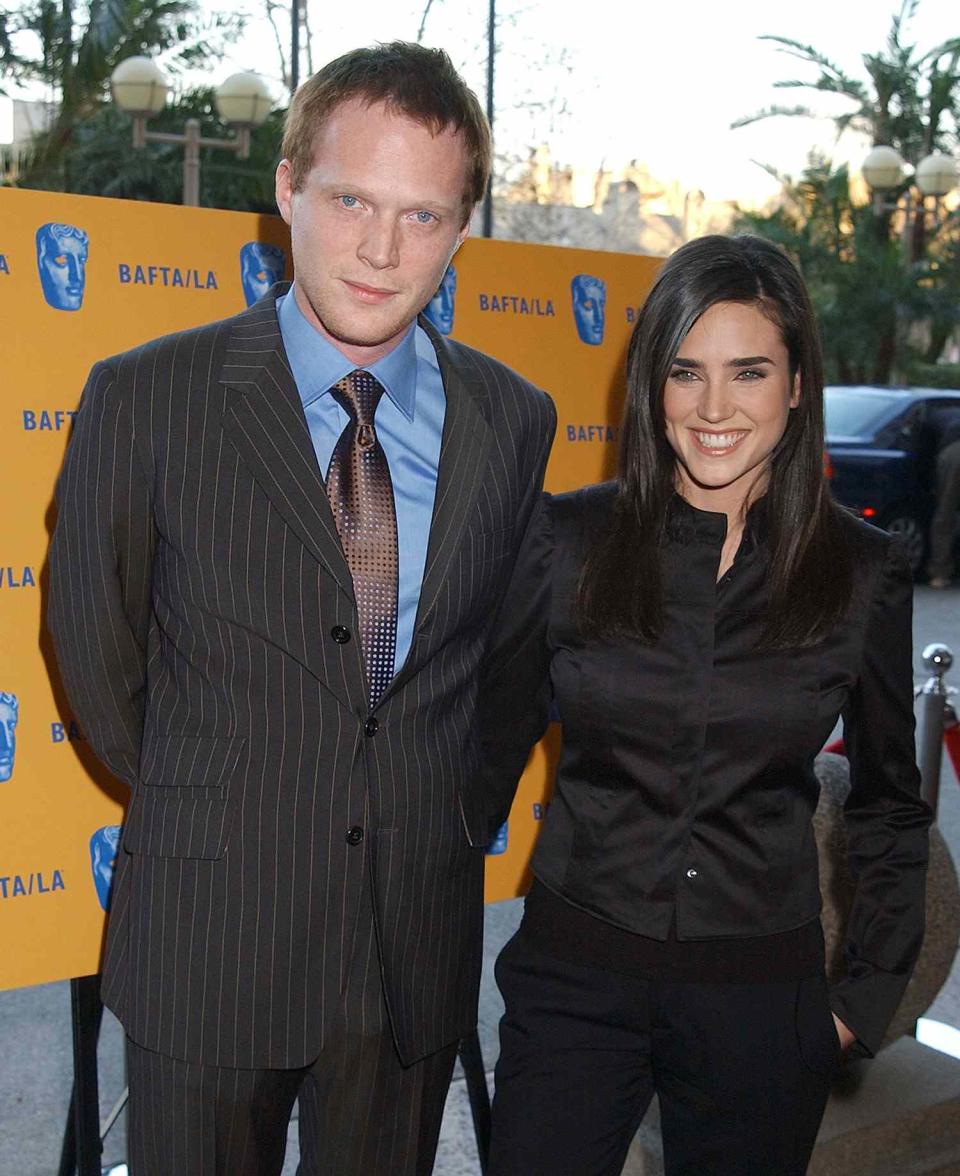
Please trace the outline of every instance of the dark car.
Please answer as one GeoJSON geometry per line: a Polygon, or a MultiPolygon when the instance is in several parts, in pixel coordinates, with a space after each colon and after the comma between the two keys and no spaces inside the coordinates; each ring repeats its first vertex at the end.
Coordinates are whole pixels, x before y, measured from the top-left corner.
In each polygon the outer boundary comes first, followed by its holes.
{"type": "Polygon", "coordinates": [[[834,499],[860,513],[868,521],[901,535],[915,574],[922,572],[926,553],[927,531],[934,507],[935,491],[934,465],[936,441],[927,419],[932,409],[949,406],[960,409],[960,390],[855,386],[832,386],[825,388],[827,465],[834,499]]]}

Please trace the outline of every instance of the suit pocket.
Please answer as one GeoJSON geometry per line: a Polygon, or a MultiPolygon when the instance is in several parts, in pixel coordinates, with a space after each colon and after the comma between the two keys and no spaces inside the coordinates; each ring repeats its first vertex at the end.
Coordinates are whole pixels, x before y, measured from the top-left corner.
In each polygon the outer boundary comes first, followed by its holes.
{"type": "Polygon", "coordinates": [[[163,857],[216,859],[225,853],[233,809],[236,803],[236,791],[227,787],[246,743],[245,739],[171,735],[153,738],[145,745],[141,760],[140,780],[131,800],[124,828],[123,847],[130,852],[163,857]]]}

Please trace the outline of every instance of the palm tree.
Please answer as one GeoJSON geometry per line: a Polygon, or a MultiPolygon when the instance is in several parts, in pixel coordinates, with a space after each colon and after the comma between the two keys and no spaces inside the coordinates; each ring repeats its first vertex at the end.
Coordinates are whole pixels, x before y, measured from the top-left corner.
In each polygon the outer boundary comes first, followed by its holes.
{"type": "MultiPolygon", "coordinates": [[[[923,53],[903,39],[921,0],[903,0],[900,10],[893,16],[885,50],[874,54],[865,54],[862,59],[870,84],[849,75],[816,48],[792,39],[771,35],[759,38],[776,44],[782,52],[820,70],[815,80],[789,79],[774,83],[778,89],[803,89],[839,95],[849,100],[852,108],[834,117],[838,137],[846,130],[860,131],[875,145],[884,143],[897,149],[906,161],[914,165],[931,151],[950,151],[958,145],[960,124],[960,37],[952,38],[923,53]]],[[[774,104],[735,121],[734,129],[771,117],[819,117],[809,105],[786,106],[774,104]]]]}
{"type": "MultiPolygon", "coordinates": [[[[846,169],[833,172],[826,161],[814,159],[800,183],[784,182],[781,207],[771,215],[745,215],[740,224],[780,241],[801,263],[817,299],[828,353],[833,352],[835,371],[840,378],[864,378],[883,383],[906,366],[909,325],[922,320],[928,329],[927,360],[936,360],[958,319],[955,295],[960,279],[959,212],[946,215],[929,238],[923,206],[909,219],[893,211],[909,180],[875,211],[852,201],[846,169]],[[828,248],[814,248],[813,242],[833,237],[828,248]]],[[[813,80],[785,79],[775,84],[780,89],[801,89],[843,96],[850,107],[833,118],[838,138],[847,130],[861,133],[874,145],[892,145],[912,166],[934,151],[954,152],[960,141],[960,37],[950,39],[924,52],[908,41],[907,31],[920,0],[902,0],[882,51],[862,56],[867,81],[850,75],[814,47],[786,37],[764,36],[784,53],[819,70],[813,80]]],[[[774,104],[735,121],[735,128],[773,117],[819,117],[813,106],[774,104]]]]}
{"type": "Polygon", "coordinates": [[[196,0],[92,0],[82,8],[82,19],[72,0],[29,0],[8,13],[0,11],[0,77],[21,84],[41,84],[56,106],[56,114],[50,128],[36,139],[18,179],[21,186],[68,187],[69,148],[79,124],[98,111],[104,101],[111,73],[119,62],[132,55],[165,55],[165,64],[173,73],[222,56],[225,45],[237,37],[242,26],[242,17],[223,15],[201,20],[196,0]]]}

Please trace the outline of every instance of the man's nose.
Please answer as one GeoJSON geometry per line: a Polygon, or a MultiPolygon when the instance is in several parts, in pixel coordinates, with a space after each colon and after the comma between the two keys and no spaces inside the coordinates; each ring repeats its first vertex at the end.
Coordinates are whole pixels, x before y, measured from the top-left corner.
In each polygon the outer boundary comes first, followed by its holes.
{"type": "Polygon", "coordinates": [[[358,247],[358,257],[376,269],[385,269],[395,267],[399,262],[399,230],[395,223],[387,218],[373,217],[367,227],[366,232],[358,247]]]}

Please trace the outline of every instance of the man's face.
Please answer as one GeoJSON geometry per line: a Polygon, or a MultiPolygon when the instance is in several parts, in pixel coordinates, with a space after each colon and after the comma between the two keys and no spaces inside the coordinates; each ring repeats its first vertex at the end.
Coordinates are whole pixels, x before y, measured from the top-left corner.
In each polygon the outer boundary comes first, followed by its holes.
{"type": "Polygon", "coordinates": [[[290,226],[298,304],[305,317],[359,366],[371,364],[391,350],[437,290],[451,257],[469,230],[463,222],[467,159],[462,137],[447,129],[434,136],[427,128],[378,104],[369,107],[354,99],[336,108],[315,138],[313,166],[299,192],[293,192],[289,164],[284,160],[278,166],[276,192],[281,215],[290,226]]]}
{"type": "Polygon", "coordinates": [[[18,709],[13,700],[13,696],[0,692],[0,782],[4,782],[10,779],[13,773],[16,743],[15,730],[18,720],[18,709]]]}
{"type": "Polygon", "coordinates": [[[38,262],[41,282],[46,300],[50,305],[62,310],[76,310],[80,308],[83,299],[87,245],[85,241],[75,236],[56,235],[48,228],[39,241],[38,262]]]}

